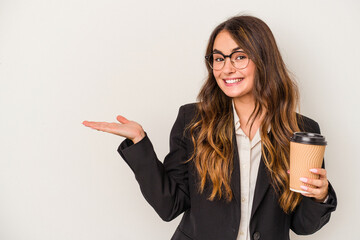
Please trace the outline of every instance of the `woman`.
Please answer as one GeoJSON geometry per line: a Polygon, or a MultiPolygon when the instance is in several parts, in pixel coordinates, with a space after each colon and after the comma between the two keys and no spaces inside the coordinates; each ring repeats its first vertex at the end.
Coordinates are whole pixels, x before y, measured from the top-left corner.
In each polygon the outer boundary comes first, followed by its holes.
{"type": "Polygon", "coordinates": [[[319,175],[319,179],[301,179],[314,187],[303,187],[309,194],[300,194],[289,190],[289,138],[295,131],[302,131],[320,133],[319,125],[314,121],[295,112],[298,104],[298,89],[289,77],[273,36],[267,25],[259,19],[251,16],[235,16],[220,24],[211,34],[206,51],[206,61],[208,72],[208,78],[198,96],[199,103],[182,105],[170,136],[170,152],[162,163],[158,160],[148,137],[140,125],[121,116],[116,117],[120,123],[84,122],[84,126],[126,137],[117,150],[133,171],[145,198],[157,212],[163,220],[170,221],[183,212],[182,220],[172,238],[177,240],[187,239],[208,240],[253,239],[282,240],[289,239],[289,228],[298,234],[313,234],[329,221],[330,215],[336,208],[337,202],[335,192],[328,180],[325,168],[311,169],[319,175]]]}

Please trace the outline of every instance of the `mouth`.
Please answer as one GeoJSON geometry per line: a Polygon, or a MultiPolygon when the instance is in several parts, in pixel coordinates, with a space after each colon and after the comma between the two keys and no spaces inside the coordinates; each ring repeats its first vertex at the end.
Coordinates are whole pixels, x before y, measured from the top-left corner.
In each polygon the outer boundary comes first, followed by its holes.
{"type": "Polygon", "coordinates": [[[237,78],[235,79],[223,79],[226,84],[232,84],[240,82],[245,78],[237,78]]]}

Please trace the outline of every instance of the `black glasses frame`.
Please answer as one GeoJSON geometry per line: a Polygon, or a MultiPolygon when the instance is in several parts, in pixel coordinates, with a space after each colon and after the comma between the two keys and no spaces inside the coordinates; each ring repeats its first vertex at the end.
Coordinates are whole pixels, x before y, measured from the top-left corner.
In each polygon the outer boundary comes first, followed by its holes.
{"type": "Polygon", "coordinates": [[[226,55],[220,52],[213,52],[206,56],[205,57],[206,60],[210,67],[211,68],[213,69],[212,62],[211,64],[210,58],[214,53],[222,55],[224,58],[224,64],[222,68],[218,69],[215,70],[221,70],[225,65],[225,61],[227,57],[229,58],[232,65],[237,69],[242,70],[240,69],[245,69],[248,65],[250,61],[249,60],[250,60],[248,56],[247,56],[248,58],[248,62],[245,67],[241,68],[239,68],[235,67],[233,61],[231,61],[231,56],[235,53],[239,52],[243,53],[247,55],[247,54],[243,51],[235,51],[230,54],[231,55],[226,55]]]}

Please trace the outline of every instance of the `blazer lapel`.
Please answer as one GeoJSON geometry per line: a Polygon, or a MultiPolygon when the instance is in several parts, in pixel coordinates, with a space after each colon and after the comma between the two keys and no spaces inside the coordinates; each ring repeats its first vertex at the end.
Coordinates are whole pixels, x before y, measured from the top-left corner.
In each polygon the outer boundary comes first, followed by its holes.
{"type": "Polygon", "coordinates": [[[233,193],[233,195],[236,201],[239,206],[239,210],[240,208],[240,171],[239,160],[239,156],[236,138],[235,132],[234,130],[233,137],[233,147],[234,151],[233,162],[233,170],[231,178],[231,186],[233,193]]]}
{"type": "Polygon", "coordinates": [[[265,195],[265,194],[268,189],[270,185],[270,177],[267,170],[266,166],[264,162],[264,158],[262,155],[261,158],[257,178],[254,196],[252,209],[251,212],[251,219],[256,211],[265,195]]]}
{"type": "MultiPolygon", "coordinates": [[[[265,162],[263,154],[262,153],[258,172],[256,184],[254,196],[252,209],[251,212],[251,219],[259,206],[267,191],[270,185],[271,178],[268,170],[265,164],[265,162]]],[[[272,140],[272,135],[270,131],[268,134],[271,142],[272,140]]],[[[265,154],[267,154],[267,152],[265,149],[265,154]]]]}
{"type": "MultiPolygon", "coordinates": [[[[251,219],[259,206],[267,191],[270,185],[270,177],[268,171],[264,162],[264,157],[262,154],[261,158],[257,177],[255,190],[252,209],[251,212],[251,219]]],[[[231,185],[233,192],[234,197],[240,209],[240,173],[239,156],[237,143],[236,138],[235,132],[234,130],[233,139],[234,154],[233,161],[234,161],[233,165],[234,167],[231,179],[231,185]]],[[[272,137],[270,133],[269,133],[270,141],[272,137]]]]}

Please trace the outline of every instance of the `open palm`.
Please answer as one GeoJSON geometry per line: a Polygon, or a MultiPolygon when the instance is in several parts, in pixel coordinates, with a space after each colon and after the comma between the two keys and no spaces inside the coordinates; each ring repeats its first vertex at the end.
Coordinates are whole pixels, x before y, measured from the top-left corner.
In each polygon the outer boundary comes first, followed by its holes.
{"type": "Polygon", "coordinates": [[[121,123],[114,123],[102,122],[84,121],[83,124],[84,125],[93,129],[118,135],[130,139],[135,143],[139,142],[145,135],[145,133],[141,125],[136,122],[132,121],[131,121],[120,115],[115,118],[121,123]]]}

